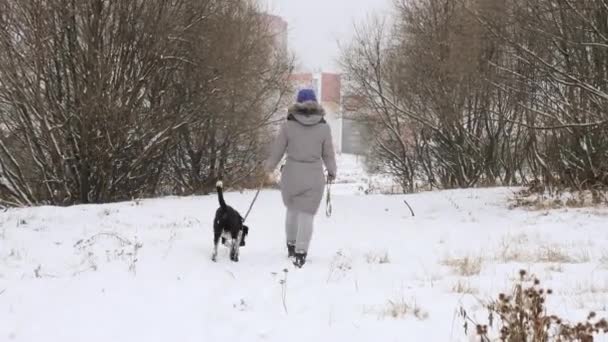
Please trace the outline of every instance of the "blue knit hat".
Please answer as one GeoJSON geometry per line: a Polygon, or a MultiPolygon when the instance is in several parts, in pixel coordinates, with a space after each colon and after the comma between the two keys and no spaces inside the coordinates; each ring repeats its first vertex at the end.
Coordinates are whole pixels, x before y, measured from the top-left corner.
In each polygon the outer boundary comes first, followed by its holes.
{"type": "Polygon", "coordinates": [[[303,89],[298,92],[297,99],[297,103],[301,103],[309,101],[317,102],[317,99],[314,90],[310,89],[303,89]]]}

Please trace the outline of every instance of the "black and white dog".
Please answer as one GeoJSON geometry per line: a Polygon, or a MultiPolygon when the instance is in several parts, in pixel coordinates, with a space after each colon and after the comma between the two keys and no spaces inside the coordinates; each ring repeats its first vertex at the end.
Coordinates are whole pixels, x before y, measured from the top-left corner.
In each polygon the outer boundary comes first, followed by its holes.
{"type": "Polygon", "coordinates": [[[239,262],[239,248],[246,245],[245,240],[249,230],[247,226],[244,225],[242,216],[234,209],[226,204],[223,195],[223,185],[222,181],[218,181],[216,186],[220,207],[217,209],[214,220],[214,250],[212,256],[213,262],[217,261],[218,247],[220,240],[220,238],[225,246],[230,247],[230,259],[235,262],[239,262]]]}

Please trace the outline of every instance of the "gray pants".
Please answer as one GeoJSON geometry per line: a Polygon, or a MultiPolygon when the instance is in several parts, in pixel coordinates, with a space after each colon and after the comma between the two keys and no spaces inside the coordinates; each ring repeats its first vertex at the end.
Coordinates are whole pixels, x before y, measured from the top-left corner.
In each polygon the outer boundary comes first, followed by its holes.
{"type": "Polygon", "coordinates": [[[293,210],[287,210],[286,219],[286,232],[287,244],[291,245],[295,245],[296,253],[307,253],[312,239],[314,215],[293,210]]]}

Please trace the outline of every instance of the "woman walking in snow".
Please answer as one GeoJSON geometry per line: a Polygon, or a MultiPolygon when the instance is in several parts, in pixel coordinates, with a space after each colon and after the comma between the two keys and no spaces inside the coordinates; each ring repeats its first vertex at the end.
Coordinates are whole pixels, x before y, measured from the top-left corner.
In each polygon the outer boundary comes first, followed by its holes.
{"type": "Polygon", "coordinates": [[[320,206],[326,182],[323,167],[324,163],[328,172],[327,179],[332,182],[335,178],[337,170],[332,140],[331,129],[324,119],[325,111],[317,101],[314,91],[310,89],[302,89],[298,94],[296,103],[289,108],[287,120],[281,127],[265,166],[267,172],[273,172],[286,153],[287,159],[281,175],[281,191],[283,202],[287,209],[285,224],[288,255],[291,259],[295,256],[294,265],[301,268],[305,263],[313,231],[313,224],[314,218],[320,206]]]}

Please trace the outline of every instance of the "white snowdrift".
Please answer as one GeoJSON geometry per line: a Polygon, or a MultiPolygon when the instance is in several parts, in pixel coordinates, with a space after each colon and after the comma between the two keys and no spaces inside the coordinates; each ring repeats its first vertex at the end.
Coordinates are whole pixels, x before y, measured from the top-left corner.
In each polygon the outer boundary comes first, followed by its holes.
{"type": "MultiPolygon", "coordinates": [[[[404,196],[360,195],[361,174],[351,170],[348,182],[334,186],[334,216],[328,219],[320,212],[308,262],[302,270],[295,270],[285,257],[282,206],[279,191],[263,191],[249,219],[250,235],[239,264],[229,262],[226,249],[221,251],[218,263],[211,263],[212,218],[217,205],[216,197],[167,198],[116,204],[10,210],[0,214],[0,341],[114,342],[151,341],[469,341],[456,314],[461,306],[482,321],[488,316],[479,303],[509,289],[518,270],[523,268],[538,275],[555,293],[548,305],[556,313],[572,319],[583,319],[591,308],[603,316],[608,300],[608,209],[589,209],[541,211],[511,210],[507,206],[513,190],[504,188],[435,192],[404,196]],[[402,200],[407,199],[417,214],[413,218],[402,200]]],[[[227,201],[244,213],[254,193],[227,193],[227,201]]]]}

